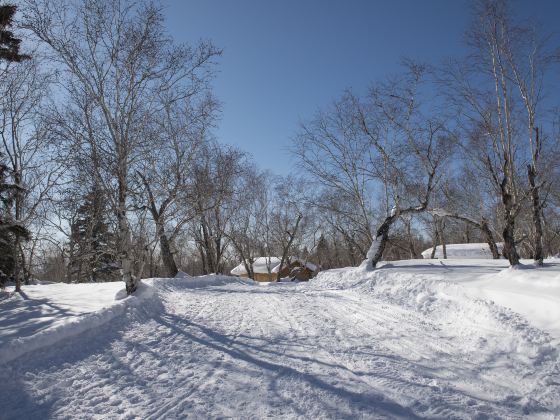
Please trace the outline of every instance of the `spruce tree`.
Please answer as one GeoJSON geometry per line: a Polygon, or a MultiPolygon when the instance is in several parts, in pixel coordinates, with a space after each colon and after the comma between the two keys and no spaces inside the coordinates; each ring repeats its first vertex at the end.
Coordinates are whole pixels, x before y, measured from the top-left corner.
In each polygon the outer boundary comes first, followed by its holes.
{"type": "Polygon", "coordinates": [[[16,257],[17,253],[16,244],[18,238],[28,239],[30,235],[29,231],[13,219],[12,208],[17,189],[22,187],[13,184],[9,182],[9,172],[8,168],[3,162],[3,156],[0,152],[0,285],[3,286],[9,279],[13,279],[16,262],[16,257]]]}
{"type": "Polygon", "coordinates": [[[87,282],[114,281],[118,279],[118,270],[119,266],[116,260],[116,235],[111,231],[107,216],[106,200],[100,188],[95,188],[84,196],[83,203],[77,210],[71,227],[69,273],[69,279],[74,282],[87,282]]]}
{"type": "Polygon", "coordinates": [[[20,54],[19,50],[20,50],[21,39],[16,38],[11,30],[10,30],[13,24],[13,19],[17,8],[13,5],[4,5],[0,7],[0,60],[5,60],[11,62],[19,62],[30,58],[30,55],[20,54]]]}

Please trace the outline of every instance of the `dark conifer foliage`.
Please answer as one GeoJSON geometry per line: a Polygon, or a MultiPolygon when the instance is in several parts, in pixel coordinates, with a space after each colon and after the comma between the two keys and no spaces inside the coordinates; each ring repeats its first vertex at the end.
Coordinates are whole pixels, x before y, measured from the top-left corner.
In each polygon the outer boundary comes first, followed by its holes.
{"type": "Polygon", "coordinates": [[[118,281],[118,273],[119,265],[116,259],[116,235],[111,229],[107,217],[108,212],[103,193],[100,189],[95,189],[84,197],[83,203],[77,210],[75,218],[71,226],[69,268],[68,273],[70,281],[79,282],[118,281]]]}
{"type": "Polygon", "coordinates": [[[13,19],[17,8],[13,5],[4,5],[0,7],[0,59],[12,62],[19,62],[30,58],[30,55],[20,54],[20,49],[21,39],[16,38],[10,29],[13,23],[13,19]]]}
{"type": "Polygon", "coordinates": [[[13,220],[11,209],[14,201],[15,193],[20,186],[10,183],[8,179],[9,174],[7,166],[2,161],[3,157],[0,153],[0,286],[14,276],[15,262],[16,242],[17,238],[28,239],[30,235],[28,230],[13,220]]]}

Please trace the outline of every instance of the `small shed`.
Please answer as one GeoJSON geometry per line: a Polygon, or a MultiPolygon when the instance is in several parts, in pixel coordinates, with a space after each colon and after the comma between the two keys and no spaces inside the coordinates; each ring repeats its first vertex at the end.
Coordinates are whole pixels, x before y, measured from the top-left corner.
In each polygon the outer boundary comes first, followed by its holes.
{"type": "MultiPolygon", "coordinates": [[[[316,265],[298,258],[291,257],[284,262],[284,266],[280,272],[280,278],[290,278],[294,280],[306,281],[313,277],[318,269],[316,265]]],[[[253,265],[254,280],[261,282],[276,282],[280,266],[281,258],[275,257],[259,257],[254,260],[253,265]]],[[[240,277],[249,278],[247,271],[243,262],[230,271],[232,275],[240,277]]]]}

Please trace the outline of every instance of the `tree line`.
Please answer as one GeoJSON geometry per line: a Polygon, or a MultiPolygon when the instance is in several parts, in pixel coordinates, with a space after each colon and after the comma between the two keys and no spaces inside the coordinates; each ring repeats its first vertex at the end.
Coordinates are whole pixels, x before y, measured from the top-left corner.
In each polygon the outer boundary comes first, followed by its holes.
{"type": "Polygon", "coordinates": [[[127,293],[133,293],[141,277],[174,277],[180,269],[193,274],[226,273],[241,260],[250,275],[253,261],[260,256],[278,256],[284,266],[293,255],[327,268],[361,264],[373,268],[382,259],[418,258],[423,248],[453,242],[487,242],[495,258],[502,254],[515,266],[521,257],[534,258],[537,264],[559,251],[558,184],[558,114],[554,96],[559,50],[532,26],[516,21],[505,0],[473,1],[473,20],[466,38],[470,55],[433,65],[405,60],[402,73],[376,83],[365,94],[349,91],[300,126],[293,139],[292,154],[297,165],[290,176],[277,176],[260,168],[246,151],[220,143],[213,135],[221,110],[211,86],[222,50],[206,39],[190,45],[176,43],[166,32],[162,6],[158,1],[110,0],[23,0],[16,15],[14,6],[0,7],[0,59],[0,93],[2,149],[0,155],[1,239],[0,281],[14,280],[17,289],[36,278],[68,282],[125,281],[127,293]]]}

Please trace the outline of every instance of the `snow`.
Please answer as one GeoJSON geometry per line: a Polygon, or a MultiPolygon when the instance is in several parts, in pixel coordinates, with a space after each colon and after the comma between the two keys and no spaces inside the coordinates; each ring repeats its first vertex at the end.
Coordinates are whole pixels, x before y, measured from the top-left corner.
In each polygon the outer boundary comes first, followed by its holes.
{"type": "MultiPolygon", "coordinates": [[[[446,249],[447,257],[450,258],[477,259],[488,258],[492,258],[492,255],[488,243],[469,243],[467,244],[447,244],[446,249]]],[[[443,259],[443,248],[439,244],[436,248],[435,259],[443,259]]],[[[424,259],[430,259],[433,248],[432,247],[425,250],[421,254],[424,259]]],[[[498,251],[501,252],[503,245],[502,243],[497,243],[498,251]]]]}
{"type": "MultiPolygon", "coordinates": [[[[281,259],[277,257],[259,257],[254,260],[253,265],[253,272],[260,274],[277,273],[280,268],[281,259]]],[[[290,262],[298,262],[312,271],[317,271],[317,266],[309,262],[294,257],[290,257],[289,261],[285,261],[285,266],[290,262]]],[[[231,274],[237,276],[241,276],[247,274],[244,264],[240,262],[240,264],[231,270],[231,274]]]]}
{"type": "MultiPolygon", "coordinates": [[[[417,260],[383,263],[374,271],[352,268],[325,271],[307,283],[272,283],[264,287],[242,279],[215,275],[198,278],[155,279],[144,281],[145,289],[153,292],[138,305],[128,304],[118,317],[76,335],[72,335],[0,365],[0,406],[4,418],[209,418],[420,418],[554,418],[560,416],[560,361],[558,351],[560,340],[560,260],[547,260],[545,268],[533,269],[527,261],[522,269],[510,270],[505,260],[456,260],[417,260]]],[[[78,318],[92,315],[77,302],[86,303],[82,293],[62,289],[55,295],[56,285],[42,285],[34,296],[45,307],[65,301],[78,318]]],[[[99,303],[88,310],[101,314],[133,298],[115,301],[116,287],[96,284],[105,290],[89,291],[99,303]]],[[[31,313],[21,331],[41,321],[31,313]]],[[[0,310],[14,303],[12,299],[0,303],[0,310]]]]}
{"type": "Polygon", "coordinates": [[[176,278],[193,278],[190,275],[182,271],[178,271],[178,272],[175,277],[176,278]]]}
{"type": "Polygon", "coordinates": [[[381,242],[381,238],[380,237],[376,237],[372,242],[369,249],[368,250],[366,257],[369,260],[373,259],[379,248],[381,242]]]}
{"type": "Polygon", "coordinates": [[[124,312],[128,305],[135,304],[149,297],[151,293],[150,288],[141,284],[137,293],[133,296],[126,298],[126,293],[121,282],[106,283],[74,284],[55,283],[47,285],[37,285],[25,286],[22,294],[11,293],[1,304],[0,333],[0,364],[20,357],[26,353],[52,344],[62,339],[79,334],[92,328],[101,326],[124,312]]]}

